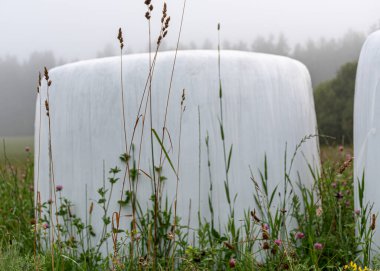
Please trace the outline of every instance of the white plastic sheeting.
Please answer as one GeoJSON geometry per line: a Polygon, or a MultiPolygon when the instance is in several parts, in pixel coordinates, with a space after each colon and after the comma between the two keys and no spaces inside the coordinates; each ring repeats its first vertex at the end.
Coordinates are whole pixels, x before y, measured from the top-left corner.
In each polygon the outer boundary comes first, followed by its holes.
{"type": "MultiPolygon", "coordinates": [[[[237,194],[235,206],[236,224],[241,225],[244,212],[254,207],[254,186],[250,178],[250,166],[258,182],[259,169],[263,171],[265,154],[267,156],[270,190],[279,185],[279,192],[283,192],[285,165],[285,149],[287,158],[287,172],[296,147],[305,136],[316,134],[316,118],[310,76],[304,65],[289,58],[270,55],[232,51],[221,51],[221,74],[223,89],[224,127],[227,152],[233,143],[233,150],[229,176],[232,199],[237,194]]],[[[107,177],[109,168],[117,166],[125,170],[118,157],[125,149],[122,122],[120,79],[120,57],[114,57],[80,62],[63,66],[51,70],[50,107],[53,161],[56,184],[63,185],[63,195],[71,199],[75,205],[73,211],[84,217],[86,202],[98,200],[97,189],[103,185],[103,160],[107,177]]],[[[171,144],[167,135],[164,143],[176,168],[177,163],[180,117],[180,105],[182,90],[186,89],[185,111],[183,115],[179,177],[178,215],[182,217],[182,223],[187,224],[190,211],[191,225],[198,225],[197,213],[200,208],[201,217],[210,218],[208,199],[210,182],[205,137],[209,136],[211,171],[213,186],[213,203],[216,221],[224,228],[229,211],[224,188],[225,170],[219,122],[220,117],[219,98],[218,51],[179,51],[177,60],[168,112],[168,130],[170,134],[171,144]],[[199,161],[199,144],[202,148],[199,161]]],[[[149,54],[123,56],[123,71],[128,140],[129,144],[149,69],[149,54]]],[[[173,60],[175,52],[165,52],[158,55],[152,85],[153,127],[161,134],[173,60]]],[[[291,174],[294,183],[298,180],[297,173],[304,184],[309,184],[313,181],[307,163],[319,170],[318,140],[314,137],[302,144],[294,161],[291,174]]],[[[41,128],[40,165],[40,179],[38,188],[41,192],[43,202],[49,198],[48,125],[44,107],[41,124],[39,120],[39,101],[37,101],[35,136],[38,151],[39,128],[41,128]]],[[[148,173],[152,172],[149,125],[149,117],[147,118],[142,147],[141,168],[148,173]]],[[[167,178],[164,191],[171,205],[174,199],[176,179],[167,161],[162,172],[167,178]]],[[[150,181],[143,173],[140,177],[137,194],[141,204],[147,203],[152,192],[150,181]]],[[[120,199],[121,181],[115,187],[110,212],[119,210],[116,201],[120,199]]],[[[101,210],[96,206],[94,213],[95,232],[99,232],[101,225],[101,210]]],[[[142,122],[139,121],[134,142],[136,146],[135,156],[137,156],[142,122]]],[[[159,145],[155,139],[155,162],[159,160],[159,145]]],[[[40,91],[44,102],[46,94],[46,86],[40,91]]],[[[123,209],[123,215],[132,213],[128,207],[123,209]]]]}
{"type": "MultiPolygon", "coordinates": [[[[380,201],[379,192],[380,186],[379,179],[380,143],[380,48],[380,30],[370,35],[363,46],[360,56],[357,72],[356,83],[354,113],[354,150],[355,160],[354,171],[356,191],[358,191],[357,181],[362,180],[363,172],[365,175],[365,180],[364,203],[374,204],[373,214],[380,212],[380,201]]],[[[375,245],[380,246],[380,231],[376,229],[374,237],[375,245]]],[[[359,209],[358,193],[356,193],[355,206],[359,209]]]]}

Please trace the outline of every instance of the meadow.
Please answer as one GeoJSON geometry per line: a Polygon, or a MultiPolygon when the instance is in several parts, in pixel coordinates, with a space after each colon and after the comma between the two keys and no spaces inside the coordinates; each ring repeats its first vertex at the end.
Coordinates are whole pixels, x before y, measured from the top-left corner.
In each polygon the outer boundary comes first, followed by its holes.
{"type": "MultiPolygon", "coordinates": [[[[60,199],[59,214],[65,224],[56,231],[61,233],[61,241],[56,240],[53,249],[49,249],[48,218],[35,225],[33,199],[33,165],[32,152],[21,143],[29,141],[21,141],[20,145],[15,144],[14,156],[19,158],[16,164],[8,160],[0,164],[0,223],[1,246],[0,251],[0,270],[105,270],[111,268],[115,270],[295,270],[370,270],[363,267],[371,264],[375,270],[380,264],[376,255],[372,257],[373,261],[369,263],[370,233],[376,227],[372,224],[370,210],[355,210],[353,205],[352,150],[349,146],[324,146],[321,151],[323,170],[320,177],[315,180],[315,186],[310,190],[300,187],[305,205],[293,204],[292,210],[287,210],[287,214],[297,219],[298,227],[289,231],[289,235],[279,239],[282,225],[281,209],[273,213],[265,208],[246,215],[249,227],[238,229],[229,228],[227,233],[219,233],[208,221],[200,222],[199,227],[196,231],[198,246],[191,246],[186,225],[178,225],[176,231],[172,232],[172,211],[163,207],[159,214],[159,244],[156,256],[156,262],[153,262],[153,249],[149,257],[149,242],[153,242],[154,236],[152,231],[154,210],[149,210],[144,214],[146,219],[139,220],[138,231],[141,233],[135,254],[131,256],[131,247],[126,246],[115,255],[110,248],[109,256],[99,255],[96,245],[87,248],[80,242],[91,242],[91,224],[80,221],[69,213],[70,199],[60,199]],[[355,226],[363,229],[365,238],[355,235],[355,226]],[[261,248],[257,254],[251,253],[252,248],[259,243],[261,248]],[[46,245],[36,247],[36,237],[46,245]],[[246,236],[252,236],[251,240],[243,238],[242,231],[246,231],[246,236]],[[39,235],[35,235],[34,227],[38,227],[39,235]],[[173,243],[173,233],[179,238],[173,243]],[[271,218],[265,222],[264,217],[271,218]]],[[[107,191],[103,194],[97,204],[102,206],[108,199],[107,191]]],[[[265,192],[265,178],[259,185],[270,199],[270,192],[265,192]]],[[[112,229],[105,237],[112,238],[112,229]]],[[[129,239],[132,233],[124,232],[129,239]]],[[[105,224],[111,223],[105,219],[105,224]]],[[[294,197],[292,201],[298,200],[294,197]]]]}
{"type": "MultiPolygon", "coordinates": [[[[219,71],[219,91],[214,92],[220,99],[220,139],[223,146],[226,178],[225,187],[226,200],[229,206],[227,223],[218,227],[214,219],[214,208],[210,200],[208,208],[211,214],[209,219],[198,217],[198,227],[190,228],[187,217],[179,217],[176,212],[177,196],[173,204],[169,204],[161,192],[166,177],[162,175],[162,167],[155,164],[150,177],[154,186],[149,200],[152,204],[145,210],[137,199],[137,183],[141,172],[133,152],[133,142],[127,142],[125,127],[123,79],[121,77],[121,91],[125,140],[126,152],[120,154],[120,161],[126,166],[124,180],[119,167],[107,169],[104,185],[97,189],[97,199],[86,206],[85,220],[72,212],[72,200],[61,195],[67,188],[55,183],[52,173],[50,192],[54,196],[45,202],[41,201],[39,191],[35,191],[32,138],[6,139],[3,145],[3,157],[0,163],[0,270],[182,270],[366,270],[380,268],[380,257],[372,254],[372,236],[376,228],[376,215],[372,213],[371,204],[363,201],[365,180],[353,180],[353,166],[352,147],[335,145],[322,148],[321,155],[322,164],[321,172],[309,171],[314,180],[312,187],[303,185],[301,180],[291,180],[285,171],[285,193],[280,196],[276,188],[269,190],[266,158],[259,180],[252,178],[252,202],[256,203],[257,209],[247,210],[242,221],[235,220],[234,200],[230,196],[228,177],[232,148],[226,147],[223,126],[222,85],[219,71]],[[94,207],[102,211],[103,232],[96,234],[93,228],[93,215],[94,207]],[[132,212],[128,225],[121,224],[120,209],[125,206],[131,207],[132,212]],[[354,208],[354,181],[359,183],[359,209],[354,208]],[[121,182],[129,183],[131,189],[126,191],[114,191],[114,185],[121,182]],[[118,197],[119,211],[109,209],[109,201],[118,197]]],[[[164,3],[161,22],[161,31],[158,38],[146,85],[147,94],[145,112],[153,113],[146,110],[152,103],[150,82],[153,75],[155,59],[162,41],[168,32],[170,18],[164,3]]],[[[150,123],[150,143],[153,151],[153,142],[158,146],[172,169],[176,172],[169,155],[163,143],[163,137],[159,136],[150,123]]],[[[44,104],[49,121],[49,163],[53,169],[52,147],[50,129],[50,103],[48,95],[44,104]]],[[[46,81],[47,94],[52,83],[49,77],[49,71],[45,68],[38,81],[38,93],[42,85],[40,81],[46,81]]],[[[118,31],[121,67],[122,67],[124,42],[122,30],[118,31]]],[[[150,0],[145,0],[147,11],[145,16],[149,24],[153,7],[150,0]]],[[[303,143],[315,135],[310,135],[301,140],[294,154],[303,143]]],[[[184,110],[185,93],[181,101],[181,115],[184,110]]],[[[218,51],[220,72],[220,40],[218,51]]],[[[181,32],[178,36],[177,51],[181,32]]]]}

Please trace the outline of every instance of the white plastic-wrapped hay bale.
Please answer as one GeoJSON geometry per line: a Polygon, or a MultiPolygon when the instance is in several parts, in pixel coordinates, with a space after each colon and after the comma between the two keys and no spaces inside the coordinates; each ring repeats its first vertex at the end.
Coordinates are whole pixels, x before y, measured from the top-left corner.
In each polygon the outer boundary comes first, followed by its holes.
{"type": "MultiPolygon", "coordinates": [[[[227,154],[232,143],[233,147],[229,176],[231,199],[237,194],[235,206],[235,219],[240,226],[244,212],[254,207],[254,186],[250,178],[250,166],[255,177],[259,180],[258,169],[263,170],[265,155],[268,161],[269,189],[279,185],[279,193],[283,191],[285,160],[285,150],[287,158],[287,171],[296,147],[305,136],[316,134],[316,120],[310,76],[304,65],[289,58],[270,55],[232,51],[221,51],[221,78],[223,89],[224,128],[226,141],[227,154]]],[[[116,57],[74,63],[51,70],[50,109],[53,159],[56,184],[64,185],[62,193],[73,201],[75,212],[85,218],[86,201],[96,201],[99,197],[96,190],[103,185],[104,165],[107,177],[109,168],[116,166],[125,170],[118,156],[125,151],[121,105],[120,58],[116,57]]],[[[186,89],[186,109],[183,113],[179,175],[178,214],[182,219],[182,223],[187,224],[190,211],[191,225],[197,225],[197,211],[209,221],[210,215],[208,200],[210,183],[208,163],[210,161],[211,180],[213,184],[212,199],[216,221],[225,227],[229,211],[224,188],[225,168],[219,121],[220,117],[218,59],[218,51],[179,51],[177,60],[168,111],[167,134],[164,143],[176,168],[177,164],[180,120],[180,105],[182,90],[186,89]],[[209,159],[205,141],[207,134],[209,139],[209,159]]],[[[138,110],[147,78],[149,66],[149,54],[129,55],[123,58],[123,72],[128,145],[130,144],[138,110]]],[[[152,84],[153,128],[161,135],[172,67],[174,51],[158,54],[152,84]]],[[[34,171],[40,173],[39,188],[44,202],[49,198],[48,119],[43,112],[41,124],[37,106],[36,123],[36,150],[40,149],[40,167],[34,171]],[[41,131],[41,147],[38,147],[40,127],[41,131]]],[[[319,159],[317,138],[313,137],[302,144],[294,161],[290,177],[298,182],[298,174],[304,185],[313,182],[307,163],[319,170],[319,159]]],[[[150,144],[149,113],[148,108],[141,152],[141,169],[152,176],[152,160],[150,144]]],[[[176,178],[166,160],[162,173],[167,177],[163,195],[168,197],[169,204],[173,203],[175,192],[176,178]]],[[[145,175],[141,173],[137,193],[141,204],[148,204],[152,189],[152,181],[145,175]]],[[[119,210],[116,201],[120,199],[121,180],[114,187],[114,195],[110,208],[111,212],[119,210]]],[[[134,139],[136,160],[138,156],[142,122],[140,118],[134,139]]],[[[160,155],[160,146],[154,138],[156,166],[160,155]]],[[[102,223],[100,219],[92,219],[98,233],[102,223]]],[[[93,215],[101,217],[101,209],[96,207],[93,215]]],[[[130,207],[122,209],[123,214],[131,214],[130,207]]],[[[40,92],[44,102],[46,94],[46,88],[40,92]]]]}
{"type": "MultiPolygon", "coordinates": [[[[380,210],[379,188],[380,189],[378,174],[380,155],[380,83],[380,30],[369,36],[363,46],[360,56],[357,70],[354,111],[354,153],[355,157],[354,174],[356,188],[355,191],[359,191],[357,182],[362,180],[363,172],[365,176],[364,203],[374,204],[372,213],[377,214],[380,210]]],[[[380,231],[376,229],[374,239],[376,246],[380,246],[380,231]]],[[[359,200],[357,192],[355,203],[357,209],[360,208],[358,200],[359,200]]]]}

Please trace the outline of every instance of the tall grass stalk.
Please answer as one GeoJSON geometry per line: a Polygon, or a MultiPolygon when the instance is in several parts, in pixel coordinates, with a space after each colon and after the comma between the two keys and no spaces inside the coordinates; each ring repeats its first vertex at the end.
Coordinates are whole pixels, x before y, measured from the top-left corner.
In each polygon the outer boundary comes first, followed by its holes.
{"type": "MultiPolygon", "coordinates": [[[[44,66],[44,74],[47,86],[46,92],[47,98],[46,102],[45,102],[48,120],[48,134],[49,156],[49,172],[50,196],[51,202],[50,207],[51,229],[51,238],[52,260],[52,267],[54,271],[54,227],[52,209],[54,204],[56,213],[55,215],[56,221],[56,227],[59,227],[58,214],[57,216],[58,210],[57,204],[56,187],[54,169],[53,151],[52,144],[52,134],[51,123],[50,108],[51,106],[50,101],[49,90],[52,83],[49,77],[48,69],[44,66]],[[53,199],[53,195],[54,197],[54,202],[53,199]]],[[[61,232],[57,231],[58,245],[58,249],[60,252],[60,233],[61,232]]]]}
{"type": "MultiPolygon", "coordinates": [[[[39,103],[39,125],[38,136],[38,140],[37,159],[37,174],[36,172],[37,177],[35,186],[34,190],[36,193],[36,195],[39,195],[40,170],[40,160],[41,138],[41,131],[42,109],[42,97],[40,93],[42,77],[41,72],[39,72],[38,79],[37,92],[37,96],[39,103]]],[[[39,220],[38,217],[38,208],[37,206],[39,205],[38,196],[36,196],[34,202],[35,206],[34,211],[34,260],[36,263],[36,271],[38,270],[38,263],[39,259],[37,257],[37,224],[39,220]]]]}

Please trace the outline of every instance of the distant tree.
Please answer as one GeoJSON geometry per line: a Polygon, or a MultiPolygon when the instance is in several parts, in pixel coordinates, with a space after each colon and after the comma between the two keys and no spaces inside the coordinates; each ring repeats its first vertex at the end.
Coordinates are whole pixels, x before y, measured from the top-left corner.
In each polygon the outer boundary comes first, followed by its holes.
{"type": "Polygon", "coordinates": [[[331,39],[327,40],[323,38],[317,41],[313,40],[309,40],[305,45],[297,45],[290,56],[295,59],[299,60],[307,66],[310,72],[313,84],[315,86],[327,80],[332,79],[341,66],[348,62],[357,61],[360,53],[361,48],[365,40],[365,34],[360,32],[348,31],[341,39],[331,39]]]}
{"type": "Polygon", "coordinates": [[[343,65],[339,70],[335,78],[320,84],[316,89],[314,94],[318,125],[320,134],[332,136],[340,143],[344,143],[351,144],[353,141],[353,109],[355,86],[355,82],[357,66],[357,62],[353,62],[343,65]]]}
{"type": "Polygon", "coordinates": [[[224,40],[222,45],[222,49],[227,50],[229,50],[233,48],[231,44],[228,40],[224,40]]]}
{"type": "Polygon", "coordinates": [[[97,58],[101,58],[115,56],[120,54],[119,50],[118,50],[119,48],[110,43],[107,43],[103,49],[103,50],[97,52],[97,58]]]}
{"type": "Polygon", "coordinates": [[[215,49],[213,43],[208,39],[206,39],[203,44],[202,47],[202,49],[215,49]]]}
{"type": "Polygon", "coordinates": [[[254,41],[251,46],[251,50],[255,52],[265,53],[288,56],[290,52],[290,47],[284,35],[280,34],[277,38],[277,39],[272,35],[271,35],[267,38],[262,37],[264,36],[258,36],[254,41]]]}
{"type": "Polygon", "coordinates": [[[7,136],[18,136],[33,135],[36,98],[37,93],[36,89],[37,85],[38,71],[43,71],[44,65],[49,69],[55,67],[57,62],[52,52],[35,52],[30,55],[29,59],[20,63],[16,57],[9,56],[4,58],[0,58],[0,91],[1,95],[0,102],[0,137],[7,136]]]}
{"type": "Polygon", "coordinates": [[[194,50],[199,48],[198,47],[197,44],[193,41],[191,43],[190,41],[189,48],[190,50],[194,50]]]}

